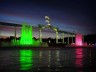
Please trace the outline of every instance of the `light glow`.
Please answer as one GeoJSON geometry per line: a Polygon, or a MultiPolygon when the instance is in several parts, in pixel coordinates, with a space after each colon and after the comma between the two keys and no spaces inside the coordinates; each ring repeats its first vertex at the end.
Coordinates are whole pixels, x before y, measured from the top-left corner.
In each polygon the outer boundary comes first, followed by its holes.
{"type": "Polygon", "coordinates": [[[28,46],[39,47],[41,43],[41,41],[37,40],[36,42],[33,38],[33,35],[32,26],[30,26],[24,23],[22,26],[21,35],[21,36],[20,40],[17,40],[13,39],[12,41],[12,45],[17,46],[28,46]]]}
{"type": "Polygon", "coordinates": [[[76,61],[75,59],[75,65],[78,67],[82,67],[83,65],[83,49],[81,48],[76,48],[75,54],[76,56],[75,57],[76,61]]]}
{"type": "Polygon", "coordinates": [[[20,50],[20,70],[27,70],[31,69],[33,61],[32,59],[33,55],[33,51],[31,50],[20,50]]]}
{"type": "Polygon", "coordinates": [[[83,44],[82,41],[82,34],[76,34],[75,40],[76,46],[81,46],[83,44]]]}
{"type": "Polygon", "coordinates": [[[33,26],[29,26],[25,24],[23,24],[21,34],[20,45],[32,45],[34,41],[32,38],[33,38],[32,27],[33,26]]]}

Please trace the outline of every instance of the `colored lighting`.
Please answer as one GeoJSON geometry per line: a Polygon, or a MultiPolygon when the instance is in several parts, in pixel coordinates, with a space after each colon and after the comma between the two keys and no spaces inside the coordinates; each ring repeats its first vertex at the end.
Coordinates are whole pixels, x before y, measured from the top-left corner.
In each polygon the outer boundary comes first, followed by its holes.
{"type": "Polygon", "coordinates": [[[83,65],[82,61],[83,63],[83,49],[81,48],[77,48],[75,53],[76,53],[75,59],[76,57],[75,63],[77,67],[82,67],[83,65]]]}
{"type": "Polygon", "coordinates": [[[20,45],[32,45],[34,41],[32,38],[33,38],[32,27],[33,26],[29,26],[25,24],[23,24],[21,34],[20,45]]]}
{"type": "Polygon", "coordinates": [[[32,59],[33,55],[33,51],[31,50],[20,50],[20,70],[27,70],[31,69],[33,61],[32,59]]]}
{"type": "Polygon", "coordinates": [[[77,46],[79,46],[83,45],[82,40],[82,35],[80,34],[76,34],[75,41],[77,46]]]}
{"type": "Polygon", "coordinates": [[[30,26],[24,23],[22,26],[21,32],[21,36],[20,40],[17,40],[13,39],[12,41],[12,45],[17,46],[30,46],[39,47],[41,43],[38,39],[36,42],[33,38],[33,35],[32,26],[30,26]]]}

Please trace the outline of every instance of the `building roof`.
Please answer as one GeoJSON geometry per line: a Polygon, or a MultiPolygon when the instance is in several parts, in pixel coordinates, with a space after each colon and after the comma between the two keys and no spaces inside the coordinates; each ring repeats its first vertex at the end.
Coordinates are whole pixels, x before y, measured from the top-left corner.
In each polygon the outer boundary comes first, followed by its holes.
{"type": "MultiPolygon", "coordinates": [[[[7,26],[12,26],[21,27],[23,25],[19,24],[11,23],[4,22],[0,22],[0,25],[7,26]]],[[[76,34],[71,32],[60,30],[57,31],[60,33],[72,34],[74,35],[76,34]]],[[[38,28],[38,26],[33,26],[33,28],[38,28]]]]}

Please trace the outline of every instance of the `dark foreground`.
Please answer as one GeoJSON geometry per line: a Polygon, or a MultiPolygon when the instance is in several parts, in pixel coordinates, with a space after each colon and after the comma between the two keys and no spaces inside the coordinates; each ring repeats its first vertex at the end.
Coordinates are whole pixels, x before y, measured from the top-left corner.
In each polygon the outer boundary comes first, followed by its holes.
{"type": "Polygon", "coordinates": [[[18,48],[17,49],[15,48],[3,48],[5,49],[0,48],[0,72],[96,72],[95,70],[96,68],[95,69],[96,63],[96,48],[73,48],[55,47],[52,47],[48,48],[20,48],[22,49],[18,48]]]}

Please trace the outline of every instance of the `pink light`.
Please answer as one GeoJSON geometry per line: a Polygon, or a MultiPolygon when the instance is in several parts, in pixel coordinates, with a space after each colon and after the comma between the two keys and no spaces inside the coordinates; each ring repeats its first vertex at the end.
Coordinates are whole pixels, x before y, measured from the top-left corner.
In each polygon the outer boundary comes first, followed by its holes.
{"type": "Polygon", "coordinates": [[[75,52],[75,56],[76,54],[75,59],[76,57],[75,61],[75,65],[78,67],[82,67],[83,65],[83,49],[81,48],[77,48],[75,52]]]}
{"type": "Polygon", "coordinates": [[[76,34],[75,41],[76,45],[79,46],[83,45],[82,40],[82,34],[76,34]]]}

